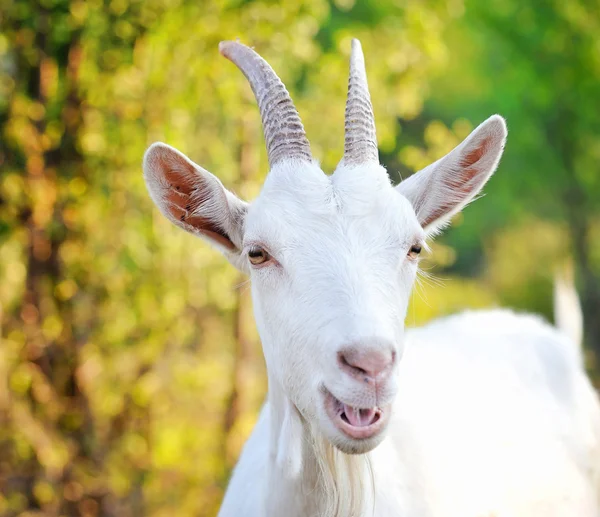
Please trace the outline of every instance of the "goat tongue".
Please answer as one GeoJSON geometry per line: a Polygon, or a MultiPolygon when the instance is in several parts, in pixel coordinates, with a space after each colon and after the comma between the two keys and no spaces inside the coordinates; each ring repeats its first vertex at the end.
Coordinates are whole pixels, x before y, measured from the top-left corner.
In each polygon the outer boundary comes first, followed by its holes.
{"type": "Polygon", "coordinates": [[[358,409],[344,404],[344,412],[348,421],[352,426],[359,427],[364,427],[368,426],[374,422],[376,415],[376,408],[362,409],[358,409]]]}

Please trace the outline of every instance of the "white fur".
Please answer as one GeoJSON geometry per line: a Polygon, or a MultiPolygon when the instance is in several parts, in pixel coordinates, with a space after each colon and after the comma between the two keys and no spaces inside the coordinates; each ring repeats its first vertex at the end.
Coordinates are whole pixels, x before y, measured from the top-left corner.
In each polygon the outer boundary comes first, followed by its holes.
{"type": "Polygon", "coordinates": [[[163,143],[149,148],[145,160],[145,176],[153,199],[175,224],[213,243],[213,235],[220,236],[218,246],[235,266],[250,272],[255,314],[268,370],[269,394],[258,423],[235,470],[219,515],[223,517],[258,516],[412,517],[419,516],[470,517],[599,516],[597,493],[600,431],[598,402],[578,358],[577,348],[566,337],[536,318],[503,311],[470,313],[438,321],[422,329],[405,331],[404,322],[418,262],[409,256],[410,249],[441,228],[451,216],[475,197],[497,166],[507,136],[504,121],[496,115],[477,128],[464,142],[447,156],[393,188],[383,167],[373,163],[351,166],[341,164],[332,176],[326,176],[316,163],[293,159],[278,161],[269,174],[259,198],[248,206],[227,192],[215,177],[163,143]],[[339,430],[326,414],[323,393],[325,389],[352,407],[390,407],[391,421],[386,431],[364,441],[353,440],[339,430]],[[364,352],[395,352],[396,363],[391,377],[375,389],[344,373],[337,356],[349,346],[364,352]],[[193,200],[191,218],[179,220],[171,202],[173,174],[182,174],[186,182],[205,189],[193,200]],[[262,267],[250,267],[247,253],[260,246],[274,258],[262,267]],[[194,216],[200,216],[207,226],[193,227],[194,216]]]}
{"type": "MultiPolygon", "coordinates": [[[[346,458],[365,460],[350,467],[365,472],[367,457],[371,464],[376,492],[374,512],[370,507],[370,482],[367,475],[363,486],[365,501],[361,516],[522,517],[598,517],[600,480],[600,411],[595,393],[580,366],[572,342],[537,317],[498,311],[466,313],[438,321],[420,329],[406,330],[406,353],[400,367],[398,395],[394,405],[395,419],[384,442],[367,455],[346,458]]],[[[313,489],[318,470],[313,457],[308,459],[301,477],[293,480],[279,477],[276,485],[268,481],[271,467],[268,460],[270,407],[268,402],[234,472],[220,517],[271,515],[301,516],[334,515],[321,510],[330,498],[323,484],[313,489]],[[269,499],[285,490],[279,506],[270,513],[262,513],[258,499],[269,499]]],[[[324,457],[338,452],[330,445],[323,443],[312,454],[324,457]]]]}

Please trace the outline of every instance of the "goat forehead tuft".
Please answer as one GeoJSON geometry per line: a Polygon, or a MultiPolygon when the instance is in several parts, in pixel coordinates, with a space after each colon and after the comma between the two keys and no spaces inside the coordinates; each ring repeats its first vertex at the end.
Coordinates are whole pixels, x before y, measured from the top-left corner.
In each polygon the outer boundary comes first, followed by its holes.
{"type": "Polygon", "coordinates": [[[278,205],[289,208],[296,206],[303,207],[306,212],[315,212],[319,213],[330,208],[332,193],[332,185],[330,178],[321,173],[320,176],[314,175],[290,175],[269,173],[259,197],[263,204],[278,205]]]}
{"type": "Polygon", "coordinates": [[[272,170],[267,177],[259,198],[261,205],[279,205],[290,210],[295,206],[300,207],[305,215],[314,214],[318,216],[343,207],[351,209],[354,204],[373,206],[389,199],[393,188],[385,169],[376,163],[358,167],[341,167],[331,176],[325,175],[315,163],[307,164],[297,164],[289,162],[272,170]]]}

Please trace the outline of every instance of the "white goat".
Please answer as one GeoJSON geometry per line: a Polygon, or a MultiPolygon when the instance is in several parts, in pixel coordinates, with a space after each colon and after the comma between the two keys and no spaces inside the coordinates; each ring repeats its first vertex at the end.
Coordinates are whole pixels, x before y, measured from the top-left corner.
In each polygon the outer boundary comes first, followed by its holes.
{"type": "Polygon", "coordinates": [[[251,49],[237,42],[222,42],[219,50],[245,73],[259,104],[271,168],[260,196],[250,206],[225,189],[217,178],[166,144],[152,144],[144,158],[144,172],[150,194],[164,215],[178,226],[214,244],[238,268],[251,276],[255,314],[267,364],[269,386],[267,402],[235,470],[220,513],[222,517],[258,516],[497,517],[599,517],[600,411],[596,396],[585,375],[577,346],[565,335],[533,316],[516,315],[508,311],[472,312],[443,319],[420,329],[404,331],[404,320],[420,254],[426,239],[438,231],[480,191],[497,166],[505,144],[506,130],[503,118],[493,115],[448,155],[394,187],[379,162],[374,121],[360,43],[353,40],[343,158],[332,176],[326,176],[312,156],[301,121],[286,89],[269,65],[251,49]]]}

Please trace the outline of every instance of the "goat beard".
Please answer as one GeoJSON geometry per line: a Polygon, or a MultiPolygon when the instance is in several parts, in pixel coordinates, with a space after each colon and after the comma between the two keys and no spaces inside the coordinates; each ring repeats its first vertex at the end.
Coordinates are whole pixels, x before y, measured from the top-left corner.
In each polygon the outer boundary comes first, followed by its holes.
{"type": "Polygon", "coordinates": [[[366,511],[370,506],[374,512],[374,478],[369,454],[350,455],[343,452],[329,442],[317,429],[313,428],[311,432],[311,448],[317,474],[315,492],[320,494],[319,514],[334,517],[358,516],[367,515],[366,511]]]}
{"type": "Polygon", "coordinates": [[[374,478],[369,454],[350,455],[341,451],[325,438],[317,426],[306,421],[292,402],[286,397],[283,410],[283,417],[277,444],[276,463],[286,477],[291,480],[297,480],[301,485],[301,489],[311,500],[310,509],[317,514],[329,517],[344,517],[365,515],[364,511],[374,505],[374,478]]]}
{"type": "Polygon", "coordinates": [[[298,481],[302,491],[310,500],[307,510],[312,514],[330,517],[342,517],[367,515],[366,510],[370,507],[374,511],[374,503],[375,483],[369,454],[350,455],[341,451],[327,440],[315,424],[310,424],[302,418],[297,409],[290,402],[290,407],[286,410],[281,431],[277,456],[278,464],[290,478],[298,481]]]}

